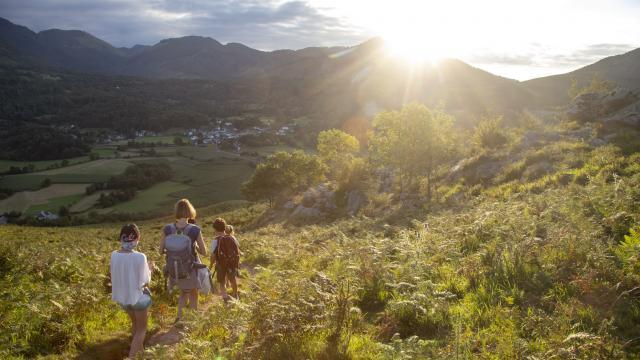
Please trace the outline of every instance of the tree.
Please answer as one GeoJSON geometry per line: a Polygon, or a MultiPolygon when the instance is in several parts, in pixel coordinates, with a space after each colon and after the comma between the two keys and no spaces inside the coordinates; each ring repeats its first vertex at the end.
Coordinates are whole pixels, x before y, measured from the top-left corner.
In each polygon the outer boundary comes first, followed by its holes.
{"type": "Polygon", "coordinates": [[[348,179],[350,171],[352,166],[354,155],[359,151],[360,147],[359,141],[355,137],[337,129],[331,129],[320,132],[317,139],[317,148],[318,154],[321,159],[328,167],[330,178],[337,180],[343,180],[348,179]]]}
{"type": "Polygon", "coordinates": [[[300,191],[324,181],[325,177],[326,167],[317,156],[310,155],[299,150],[291,152],[277,152],[266,158],[265,162],[258,164],[254,173],[250,179],[242,185],[242,192],[248,199],[253,201],[263,199],[268,199],[271,207],[274,200],[280,197],[292,195],[300,191]]]}
{"type": "Polygon", "coordinates": [[[431,198],[432,186],[432,175],[436,168],[447,160],[454,148],[452,127],[453,117],[439,110],[431,110],[422,104],[412,103],[405,106],[399,111],[389,111],[379,114],[374,120],[369,147],[372,161],[381,166],[389,167],[399,174],[401,188],[414,185],[418,176],[426,176],[428,185],[427,190],[427,198],[431,198]]]}
{"type": "Polygon", "coordinates": [[[41,183],[40,187],[42,188],[46,188],[50,186],[52,183],[51,179],[49,178],[45,178],[41,183]]]}
{"type": "Polygon", "coordinates": [[[58,215],[61,217],[69,216],[70,214],[70,210],[69,208],[65,206],[62,206],[59,208],[58,215]]]}

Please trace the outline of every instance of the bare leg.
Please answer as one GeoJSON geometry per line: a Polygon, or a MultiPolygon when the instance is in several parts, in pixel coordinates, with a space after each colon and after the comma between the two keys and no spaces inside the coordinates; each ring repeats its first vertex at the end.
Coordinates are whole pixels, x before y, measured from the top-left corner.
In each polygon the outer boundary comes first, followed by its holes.
{"type": "Polygon", "coordinates": [[[197,310],[198,300],[198,289],[191,289],[189,293],[189,304],[191,309],[196,310],[197,310]]]}
{"type": "Polygon", "coordinates": [[[238,296],[237,281],[235,276],[232,276],[230,280],[233,292],[233,296],[237,299],[239,298],[238,296]]]}
{"type": "Polygon", "coordinates": [[[137,311],[134,312],[135,322],[135,334],[132,340],[129,356],[129,358],[134,358],[138,352],[142,350],[144,345],[144,339],[146,334],[147,326],[147,319],[148,313],[147,309],[143,310],[137,311]]]}
{"type": "Polygon", "coordinates": [[[136,322],[134,312],[133,310],[126,310],[127,313],[131,321],[131,333],[132,339],[135,335],[136,328],[135,325],[136,325],[135,320],[136,322]]]}
{"type": "Polygon", "coordinates": [[[224,281],[219,282],[220,288],[220,294],[223,299],[229,298],[228,297],[227,290],[225,285],[226,281],[222,280],[224,281]]]}
{"type": "Polygon", "coordinates": [[[189,294],[188,290],[182,290],[179,297],[178,302],[178,311],[177,320],[180,320],[182,317],[182,312],[183,308],[185,305],[189,294]]]}

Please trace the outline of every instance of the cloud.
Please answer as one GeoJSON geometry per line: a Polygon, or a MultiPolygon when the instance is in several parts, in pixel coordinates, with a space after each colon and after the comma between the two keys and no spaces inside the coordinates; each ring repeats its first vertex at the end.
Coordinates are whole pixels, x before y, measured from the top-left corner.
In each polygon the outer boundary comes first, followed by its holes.
{"type": "Polygon", "coordinates": [[[575,65],[579,66],[589,64],[597,61],[609,56],[623,54],[636,48],[632,45],[628,44],[615,44],[603,43],[601,44],[595,44],[573,51],[567,55],[560,54],[548,57],[548,60],[558,64],[571,66],[575,65]]]}
{"type": "Polygon", "coordinates": [[[314,45],[352,45],[368,38],[366,32],[350,25],[347,20],[333,15],[304,1],[294,0],[279,2],[275,0],[250,1],[228,0],[187,0],[183,1],[161,0],[109,0],[97,2],[82,0],[3,0],[0,4],[0,15],[15,23],[26,26],[37,31],[52,28],[84,30],[116,46],[131,46],[135,44],[153,44],[165,38],[192,35],[208,36],[223,42],[240,42],[253,47],[268,50],[287,48],[299,48],[314,45]]]}
{"type": "Polygon", "coordinates": [[[531,44],[530,50],[515,54],[499,53],[488,51],[479,51],[465,58],[469,62],[476,64],[513,66],[556,67],[576,68],[587,65],[602,59],[606,57],[621,54],[633,50],[635,47],[629,44],[616,44],[602,43],[589,45],[585,47],[572,50],[567,53],[559,53],[551,51],[538,44],[531,44]]]}
{"type": "Polygon", "coordinates": [[[466,60],[478,64],[491,64],[514,65],[534,65],[534,61],[530,54],[511,54],[497,53],[488,52],[484,53],[476,53],[468,57],[466,60]]]}

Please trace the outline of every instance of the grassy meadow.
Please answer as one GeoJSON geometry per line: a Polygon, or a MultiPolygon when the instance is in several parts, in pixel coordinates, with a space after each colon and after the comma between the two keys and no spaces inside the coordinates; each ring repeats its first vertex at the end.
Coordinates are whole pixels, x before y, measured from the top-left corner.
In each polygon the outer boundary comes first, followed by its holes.
{"type": "MultiPolygon", "coordinates": [[[[638,296],[640,233],[637,229],[640,210],[640,156],[623,154],[614,146],[593,147],[559,144],[524,153],[520,160],[532,166],[546,158],[558,169],[548,175],[517,174],[519,166],[501,168],[492,181],[480,186],[463,182],[440,186],[434,200],[399,199],[396,192],[369,192],[369,202],[356,217],[343,217],[340,213],[306,222],[291,222],[263,204],[228,203],[198,210],[207,244],[211,238],[213,218],[220,215],[236,226],[242,250],[242,302],[225,305],[213,297],[201,298],[201,311],[188,314],[179,327],[183,339],[176,344],[148,346],[143,358],[162,359],[220,358],[241,359],[631,359],[640,357],[640,300],[638,296]]],[[[0,238],[13,241],[0,243],[0,355],[5,359],[40,358],[108,359],[121,357],[128,347],[128,318],[111,300],[106,275],[110,252],[118,247],[115,237],[121,224],[102,224],[67,228],[0,226],[0,238]]],[[[154,273],[151,286],[154,294],[149,338],[170,328],[175,315],[176,297],[163,292],[161,274],[154,273]]],[[[156,250],[166,218],[140,222],[143,240],[139,248],[161,267],[163,261],[156,250]]],[[[151,199],[176,190],[177,183],[166,182],[148,190],[151,199]]],[[[475,160],[475,165],[516,151],[507,149],[475,160]]]]}

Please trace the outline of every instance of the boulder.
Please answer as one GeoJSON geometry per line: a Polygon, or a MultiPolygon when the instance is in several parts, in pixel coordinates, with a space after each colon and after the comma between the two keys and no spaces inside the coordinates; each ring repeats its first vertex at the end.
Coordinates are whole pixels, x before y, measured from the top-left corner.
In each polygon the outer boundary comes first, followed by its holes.
{"type": "Polygon", "coordinates": [[[630,127],[640,131],[640,101],[638,101],[628,106],[627,106],[614,114],[602,120],[606,127],[630,127]]]}
{"type": "Polygon", "coordinates": [[[566,111],[567,116],[572,120],[583,122],[596,121],[611,115],[628,106],[638,101],[638,95],[634,92],[630,90],[622,88],[616,88],[610,91],[602,93],[601,92],[585,93],[577,96],[571,103],[566,111]]]}

